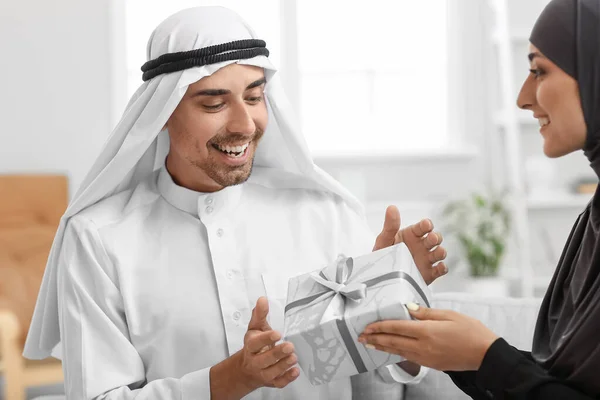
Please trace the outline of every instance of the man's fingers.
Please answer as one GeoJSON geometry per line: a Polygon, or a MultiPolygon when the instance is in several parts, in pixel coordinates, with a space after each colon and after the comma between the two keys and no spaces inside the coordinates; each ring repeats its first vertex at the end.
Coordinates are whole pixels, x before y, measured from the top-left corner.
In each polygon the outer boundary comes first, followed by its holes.
{"type": "Polygon", "coordinates": [[[296,356],[292,353],[294,352],[294,347],[292,343],[282,343],[269,350],[266,352],[258,354],[254,359],[253,364],[256,368],[261,369],[265,369],[275,364],[279,361],[283,359],[287,359],[291,362],[291,366],[297,362],[296,356]]]}
{"type": "Polygon", "coordinates": [[[258,353],[258,354],[263,353],[271,349],[273,347],[271,346],[266,346],[262,348],[258,353]]]}
{"type": "Polygon", "coordinates": [[[281,339],[281,335],[276,331],[268,331],[264,332],[256,331],[246,333],[245,348],[251,353],[255,354],[260,353],[264,347],[274,345],[277,341],[281,339]]]}
{"type": "Polygon", "coordinates": [[[401,217],[398,209],[395,205],[391,205],[387,207],[385,217],[382,233],[384,232],[393,236],[400,229],[401,221],[401,217]]]}
{"type": "Polygon", "coordinates": [[[448,273],[448,268],[444,262],[440,262],[432,267],[432,271],[431,273],[433,280],[445,275],[448,273]]]}
{"type": "Polygon", "coordinates": [[[297,379],[300,373],[299,369],[297,367],[293,367],[280,376],[274,379],[268,386],[278,388],[284,388],[290,383],[297,379]]]}
{"type": "Polygon", "coordinates": [[[291,355],[280,360],[274,364],[268,367],[261,370],[261,376],[264,382],[271,382],[279,377],[285,373],[290,368],[297,363],[297,359],[295,355],[291,355]]]}
{"type": "Polygon", "coordinates": [[[433,230],[433,222],[429,219],[423,219],[418,223],[414,224],[409,227],[414,235],[418,237],[421,237],[429,233],[433,230]]]}
{"type": "Polygon", "coordinates": [[[440,245],[443,241],[443,236],[438,232],[431,232],[426,236],[424,240],[425,246],[428,250],[430,250],[435,247],[440,245]]]}
{"type": "Polygon", "coordinates": [[[372,249],[375,251],[395,244],[394,242],[396,234],[399,230],[401,222],[400,214],[396,206],[389,206],[386,210],[385,218],[383,227],[381,233],[377,236],[374,248],[372,249]]]}
{"type": "Polygon", "coordinates": [[[366,327],[363,333],[364,335],[377,334],[392,334],[413,338],[418,338],[422,336],[424,327],[422,322],[410,320],[384,320],[382,321],[378,321],[366,327]]]}
{"type": "Polygon", "coordinates": [[[429,261],[431,264],[435,264],[436,262],[441,261],[445,259],[447,255],[447,250],[443,247],[436,247],[435,249],[428,254],[429,261]]]}
{"type": "Polygon", "coordinates": [[[251,319],[248,325],[248,330],[263,330],[270,329],[267,319],[268,314],[269,310],[269,306],[268,301],[266,297],[260,297],[257,301],[255,308],[253,309],[251,319]]]}

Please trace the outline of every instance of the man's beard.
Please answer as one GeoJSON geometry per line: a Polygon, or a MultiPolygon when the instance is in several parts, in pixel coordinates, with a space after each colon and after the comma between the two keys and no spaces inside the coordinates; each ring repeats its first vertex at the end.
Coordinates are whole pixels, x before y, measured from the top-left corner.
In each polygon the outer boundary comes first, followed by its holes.
{"type": "Polygon", "coordinates": [[[202,169],[207,176],[220,186],[225,187],[241,184],[247,181],[251,174],[257,147],[259,142],[263,135],[264,131],[257,129],[250,142],[246,151],[253,151],[245,164],[238,166],[230,166],[218,161],[214,158],[213,152],[218,151],[212,146],[215,144],[225,146],[248,139],[247,136],[241,137],[241,135],[231,134],[217,135],[210,140],[207,144],[209,151],[209,157],[201,162],[193,161],[193,164],[198,168],[202,169]]]}

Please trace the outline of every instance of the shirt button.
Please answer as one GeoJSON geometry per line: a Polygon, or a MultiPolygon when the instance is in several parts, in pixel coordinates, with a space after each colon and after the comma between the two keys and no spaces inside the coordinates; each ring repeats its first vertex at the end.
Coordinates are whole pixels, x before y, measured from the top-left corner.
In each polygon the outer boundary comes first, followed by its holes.
{"type": "Polygon", "coordinates": [[[217,233],[218,238],[219,237],[222,237],[224,233],[223,229],[219,228],[216,233],[217,233]]]}
{"type": "Polygon", "coordinates": [[[206,206],[205,212],[209,214],[213,212],[213,210],[214,210],[212,206],[208,206],[207,208],[206,206]]]}
{"type": "Polygon", "coordinates": [[[212,204],[214,200],[212,197],[208,197],[205,199],[205,203],[208,205],[212,204]]]}
{"type": "Polygon", "coordinates": [[[230,280],[233,279],[234,275],[234,272],[230,270],[227,272],[227,276],[230,280]]]}
{"type": "Polygon", "coordinates": [[[236,321],[240,319],[241,315],[242,314],[238,311],[235,311],[233,314],[233,319],[236,321]]]}

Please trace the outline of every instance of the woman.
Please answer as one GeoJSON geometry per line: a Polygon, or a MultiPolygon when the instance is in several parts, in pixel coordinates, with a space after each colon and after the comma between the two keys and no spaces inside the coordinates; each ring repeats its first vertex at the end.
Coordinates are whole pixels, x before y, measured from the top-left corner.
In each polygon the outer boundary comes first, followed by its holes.
{"type": "MultiPolygon", "coordinates": [[[[360,339],[365,344],[387,352],[398,354],[418,364],[446,371],[460,388],[475,399],[503,398],[508,399],[590,399],[600,397],[600,195],[598,191],[575,223],[539,312],[531,353],[516,350],[476,320],[454,312],[422,308],[415,304],[407,305],[416,321],[381,321],[367,327],[360,339]]],[[[600,0],[552,0],[541,14],[532,31],[530,53],[531,72],[524,83],[518,98],[518,107],[531,111],[540,122],[545,155],[557,158],[582,148],[596,174],[600,175],[600,0]]]]}

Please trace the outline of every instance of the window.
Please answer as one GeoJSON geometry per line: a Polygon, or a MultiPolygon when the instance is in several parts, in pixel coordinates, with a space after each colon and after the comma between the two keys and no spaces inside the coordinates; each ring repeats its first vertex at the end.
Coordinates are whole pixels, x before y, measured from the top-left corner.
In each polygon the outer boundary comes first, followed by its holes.
{"type": "Polygon", "coordinates": [[[197,0],[127,0],[126,20],[129,79],[129,95],[133,94],[141,82],[140,66],[144,63],[146,43],[153,28],[170,14],[186,7],[217,4],[231,8],[240,14],[267,43],[273,63],[279,67],[284,55],[298,60],[295,72],[282,70],[287,82],[294,81],[298,89],[288,91],[298,96],[291,102],[298,105],[302,129],[314,155],[360,153],[379,154],[443,148],[449,141],[447,125],[447,81],[446,0],[425,1],[355,0],[223,0],[219,1],[197,0]],[[295,4],[295,12],[282,12],[282,3],[295,4]],[[295,35],[283,34],[284,27],[297,26],[295,35]]]}
{"type": "Polygon", "coordinates": [[[383,153],[430,147],[434,143],[442,143],[446,138],[446,1],[334,0],[300,0],[297,4],[301,118],[305,134],[314,152],[370,152],[383,153]]]}

